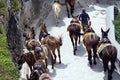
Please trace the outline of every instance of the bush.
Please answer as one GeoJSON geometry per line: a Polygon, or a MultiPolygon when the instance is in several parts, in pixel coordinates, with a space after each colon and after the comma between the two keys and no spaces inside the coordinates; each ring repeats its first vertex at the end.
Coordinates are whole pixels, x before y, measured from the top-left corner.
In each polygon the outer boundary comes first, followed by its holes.
{"type": "Polygon", "coordinates": [[[120,12],[115,18],[113,22],[115,26],[115,35],[116,39],[118,42],[119,44],[120,42],[120,35],[119,37],[120,33],[120,12]]]}
{"type": "Polygon", "coordinates": [[[19,0],[10,0],[11,5],[14,12],[17,12],[20,8],[20,4],[19,0]]]}
{"type": "Polygon", "coordinates": [[[9,51],[7,49],[6,36],[5,34],[0,34],[0,80],[18,80],[19,77],[17,68],[15,66],[10,57],[9,51]]]}
{"type": "Polygon", "coordinates": [[[0,0],[0,15],[5,15],[5,6],[3,2],[3,0],[0,0]]]}

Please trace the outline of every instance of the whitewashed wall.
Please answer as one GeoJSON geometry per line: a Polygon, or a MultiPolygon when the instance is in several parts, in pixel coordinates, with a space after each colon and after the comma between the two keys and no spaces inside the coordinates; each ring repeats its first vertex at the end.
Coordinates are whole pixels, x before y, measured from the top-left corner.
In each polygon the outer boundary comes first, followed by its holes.
{"type": "Polygon", "coordinates": [[[115,30],[113,22],[114,18],[114,6],[111,6],[107,8],[106,11],[107,16],[106,17],[106,29],[110,28],[110,32],[109,32],[108,36],[110,40],[116,47],[118,51],[117,59],[116,68],[117,66],[117,71],[120,75],[120,43],[119,45],[115,38],[115,30]]]}

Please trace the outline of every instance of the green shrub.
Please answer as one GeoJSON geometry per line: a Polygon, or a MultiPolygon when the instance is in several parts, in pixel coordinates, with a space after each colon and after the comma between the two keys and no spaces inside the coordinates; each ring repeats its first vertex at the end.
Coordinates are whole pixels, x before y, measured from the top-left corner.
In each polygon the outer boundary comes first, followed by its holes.
{"type": "Polygon", "coordinates": [[[119,44],[120,42],[120,35],[119,37],[120,33],[120,12],[115,18],[113,22],[115,26],[115,35],[116,39],[118,42],[119,44]]]}
{"type": "Polygon", "coordinates": [[[5,3],[4,5],[3,0],[0,0],[0,15],[5,15],[5,3]]]}
{"type": "Polygon", "coordinates": [[[10,57],[9,51],[7,49],[6,36],[5,34],[0,34],[0,80],[18,80],[19,77],[17,68],[15,66],[10,57]]]}
{"type": "Polygon", "coordinates": [[[17,12],[20,8],[20,4],[19,0],[10,0],[10,1],[13,11],[17,12]]]}

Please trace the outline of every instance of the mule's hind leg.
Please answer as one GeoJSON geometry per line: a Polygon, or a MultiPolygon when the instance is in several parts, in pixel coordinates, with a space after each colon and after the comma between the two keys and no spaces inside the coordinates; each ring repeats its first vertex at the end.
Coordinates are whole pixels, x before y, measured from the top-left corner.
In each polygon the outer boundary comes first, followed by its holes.
{"type": "Polygon", "coordinates": [[[71,33],[69,33],[70,38],[73,46],[73,51],[74,49],[74,43],[73,38],[71,33]]]}
{"type": "Polygon", "coordinates": [[[71,7],[71,13],[72,17],[74,17],[73,12],[74,14],[74,7],[71,7]]]}
{"type": "Polygon", "coordinates": [[[69,10],[68,7],[68,3],[66,3],[66,6],[68,18],[70,18],[69,10]]]}
{"type": "Polygon", "coordinates": [[[92,58],[91,49],[87,49],[86,47],[88,54],[88,56],[89,64],[92,65],[92,58]]]}
{"type": "Polygon", "coordinates": [[[49,55],[48,53],[48,57],[51,62],[52,66],[52,69],[54,69],[54,64],[55,60],[54,62],[52,51],[51,50],[49,55]]]}
{"type": "Polygon", "coordinates": [[[60,52],[60,48],[58,48],[57,51],[58,51],[59,63],[60,65],[61,63],[61,57],[60,52]]]}
{"type": "Polygon", "coordinates": [[[115,68],[115,60],[112,60],[111,63],[111,68],[112,69],[108,70],[108,80],[111,80],[112,79],[112,75],[115,68]]]}
{"type": "Polygon", "coordinates": [[[54,65],[56,62],[56,55],[54,50],[53,54],[55,59],[54,61],[54,65]]]}
{"type": "Polygon", "coordinates": [[[103,61],[104,72],[106,72],[108,69],[108,60],[104,58],[103,61]]]}
{"type": "Polygon", "coordinates": [[[78,42],[80,45],[80,38],[81,40],[80,36],[81,35],[78,36],[79,40],[78,42]]]}
{"type": "Polygon", "coordinates": [[[93,49],[93,53],[94,55],[93,56],[95,66],[97,64],[96,60],[97,56],[95,47],[93,49]]]}

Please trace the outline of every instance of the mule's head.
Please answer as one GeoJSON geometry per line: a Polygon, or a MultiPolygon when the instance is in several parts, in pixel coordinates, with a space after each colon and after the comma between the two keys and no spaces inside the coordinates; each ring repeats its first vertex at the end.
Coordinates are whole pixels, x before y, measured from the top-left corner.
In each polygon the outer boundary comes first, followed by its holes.
{"type": "Polygon", "coordinates": [[[101,42],[104,43],[111,43],[109,39],[108,38],[108,33],[110,29],[109,27],[109,29],[105,31],[101,28],[102,35],[102,39],[101,42]]]}
{"type": "Polygon", "coordinates": [[[40,24],[40,32],[39,36],[39,40],[40,42],[42,38],[44,38],[48,35],[50,35],[47,30],[45,23],[41,23],[43,24],[40,24]]]}
{"type": "Polygon", "coordinates": [[[60,3],[59,0],[54,0],[54,3],[57,3],[55,2],[60,3]]]}
{"type": "Polygon", "coordinates": [[[26,42],[26,46],[28,50],[34,50],[36,46],[40,46],[40,43],[35,39],[31,39],[26,42]]]}
{"type": "Polygon", "coordinates": [[[41,52],[44,50],[40,47],[35,47],[35,51],[34,49],[36,59],[39,60],[42,55],[41,56],[41,52]]]}
{"type": "Polygon", "coordinates": [[[88,24],[89,25],[83,24],[83,30],[84,32],[88,31],[92,31],[90,32],[94,31],[91,26],[91,21],[89,21],[88,24]]]}
{"type": "Polygon", "coordinates": [[[50,76],[46,73],[44,73],[40,76],[39,80],[52,80],[50,76]]]}
{"type": "Polygon", "coordinates": [[[39,76],[40,76],[37,70],[33,70],[30,75],[30,77],[29,79],[27,74],[27,80],[39,80],[39,76]]]}
{"type": "Polygon", "coordinates": [[[18,70],[21,70],[23,63],[24,65],[25,59],[25,54],[21,54],[18,58],[18,62],[17,66],[18,70]]]}
{"type": "Polygon", "coordinates": [[[101,28],[102,36],[102,38],[104,38],[108,37],[108,33],[110,29],[109,27],[109,29],[105,31],[101,28]]]}

